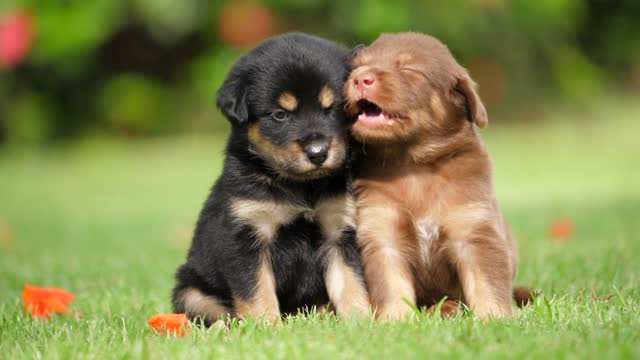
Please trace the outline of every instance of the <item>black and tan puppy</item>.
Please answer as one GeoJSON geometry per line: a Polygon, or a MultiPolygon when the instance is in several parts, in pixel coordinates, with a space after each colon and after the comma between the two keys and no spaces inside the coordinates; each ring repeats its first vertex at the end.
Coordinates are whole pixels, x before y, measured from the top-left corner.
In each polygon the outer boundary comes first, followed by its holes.
{"type": "Polygon", "coordinates": [[[301,308],[331,303],[339,314],[369,311],[369,302],[363,279],[360,258],[355,238],[353,201],[349,194],[346,164],[348,146],[346,121],[343,108],[342,89],[348,73],[349,51],[329,41],[301,34],[288,34],[268,40],[237,61],[217,95],[217,104],[233,126],[227,146],[223,173],[216,183],[201,213],[186,263],[177,271],[177,283],[173,295],[174,311],[187,313],[190,318],[202,318],[208,325],[224,316],[276,319],[282,314],[295,312],[301,308]]]}

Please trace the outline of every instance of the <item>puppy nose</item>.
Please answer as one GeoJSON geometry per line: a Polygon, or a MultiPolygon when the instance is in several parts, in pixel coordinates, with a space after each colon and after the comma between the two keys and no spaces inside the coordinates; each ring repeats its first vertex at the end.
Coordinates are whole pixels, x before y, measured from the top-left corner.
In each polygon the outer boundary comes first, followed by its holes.
{"type": "Polygon", "coordinates": [[[363,91],[367,89],[372,87],[375,83],[376,79],[374,75],[370,73],[365,73],[355,77],[353,81],[355,86],[361,91],[363,91]]]}
{"type": "Polygon", "coordinates": [[[316,140],[306,144],[303,148],[305,153],[308,159],[314,164],[318,166],[325,162],[328,156],[328,151],[329,145],[326,140],[316,140]]]}

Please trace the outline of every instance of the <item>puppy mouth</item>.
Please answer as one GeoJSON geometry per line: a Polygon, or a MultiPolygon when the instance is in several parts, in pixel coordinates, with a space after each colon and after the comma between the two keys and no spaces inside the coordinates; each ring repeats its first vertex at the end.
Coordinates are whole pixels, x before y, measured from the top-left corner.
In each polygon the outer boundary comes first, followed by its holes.
{"type": "Polygon", "coordinates": [[[284,177],[288,178],[292,180],[301,181],[309,181],[319,179],[330,175],[336,170],[334,169],[322,166],[319,166],[314,169],[306,171],[301,171],[293,169],[289,169],[285,170],[284,177]]]}
{"type": "Polygon", "coordinates": [[[395,116],[386,112],[377,104],[369,100],[365,99],[361,99],[357,104],[360,112],[357,118],[357,122],[363,125],[370,127],[380,127],[393,125],[396,120],[395,116]]]}

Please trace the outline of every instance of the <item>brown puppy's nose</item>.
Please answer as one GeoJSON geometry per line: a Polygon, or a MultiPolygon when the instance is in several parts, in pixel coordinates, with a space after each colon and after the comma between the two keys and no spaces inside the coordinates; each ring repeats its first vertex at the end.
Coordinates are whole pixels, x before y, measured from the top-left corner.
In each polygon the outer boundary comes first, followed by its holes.
{"type": "Polygon", "coordinates": [[[355,77],[353,81],[355,86],[361,91],[361,92],[366,90],[367,89],[372,88],[375,83],[376,79],[374,75],[370,73],[365,73],[355,77]]]}

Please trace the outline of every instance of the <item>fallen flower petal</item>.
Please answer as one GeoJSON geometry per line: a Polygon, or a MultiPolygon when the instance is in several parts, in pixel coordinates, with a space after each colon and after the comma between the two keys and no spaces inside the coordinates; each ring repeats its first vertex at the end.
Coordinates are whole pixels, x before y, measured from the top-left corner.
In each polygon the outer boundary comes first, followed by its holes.
{"type": "Polygon", "coordinates": [[[185,336],[191,333],[188,327],[189,323],[188,319],[185,314],[156,314],[148,321],[149,325],[157,332],[175,334],[179,336],[185,336]]]}
{"type": "Polygon", "coordinates": [[[44,288],[26,284],[22,294],[22,298],[26,312],[30,312],[33,317],[50,318],[51,313],[58,313],[67,314],[71,312],[67,307],[75,298],[73,294],[63,289],[57,288],[44,288]]]}
{"type": "Polygon", "coordinates": [[[573,236],[575,229],[574,222],[570,219],[564,218],[560,218],[554,220],[549,230],[549,234],[552,240],[569,240],[573,236]]]}

